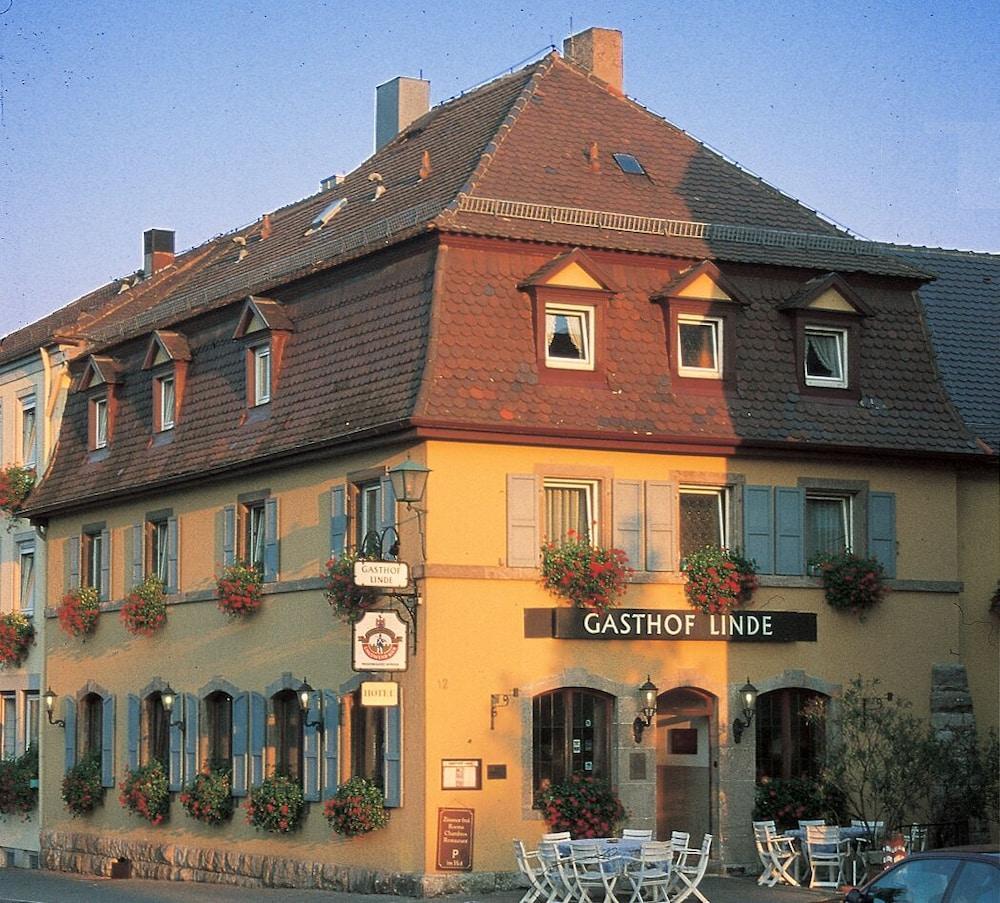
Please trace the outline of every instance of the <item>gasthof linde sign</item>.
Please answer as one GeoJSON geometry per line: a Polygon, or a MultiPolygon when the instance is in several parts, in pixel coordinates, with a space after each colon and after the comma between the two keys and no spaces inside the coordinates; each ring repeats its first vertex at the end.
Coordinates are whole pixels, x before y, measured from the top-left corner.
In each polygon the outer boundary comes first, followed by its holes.
{"type": "Polygon", "coordinates": [[[545,609],[525,609],[525,638],[587,639],[592,640],[700,640],[732,642],[816,642],[816,617],[815,613],[746,610],[725,614],[709,614],[690,610],[614,609],[603,613],[575,608],[549,608],[545,609]]]}

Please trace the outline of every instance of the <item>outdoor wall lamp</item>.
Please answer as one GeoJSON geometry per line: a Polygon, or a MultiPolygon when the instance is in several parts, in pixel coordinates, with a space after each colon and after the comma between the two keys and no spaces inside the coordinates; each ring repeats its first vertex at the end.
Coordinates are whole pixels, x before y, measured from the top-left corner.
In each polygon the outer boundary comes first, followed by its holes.
{"type": "Polygon", "coordinates": [[[743,733],[750,725],[754,716],[758,690],[750,683],[749,676],[746,683],[739,692],[742,708],[742,716],[735,719],[732,726],[734,743],[739,744],[743,733]]]}
{"type": "Polygon", "coordinates": [[[65,729],[66,725],[65,721],[61,719],[53,719],[52,714],[57,694],[49,687],[43,695],[44,704],[49,725],[61,726],[65,729]]]}
{"type": "Polygon", "coordinates": [[[423,497],[425,491],[427,479],[430,470],[424,465],[408,459],[389,469],[388,473],[396,500],[405,503],[408,508],[412,508],[413,503],[419,502],[423,497]]]}
{"type": "Polygon", "coordinates": [[[304,676],[300,685],[298,692],[298,696],[300,708],[303,715],[303,726],[306,728],[316,728],[322,731],[324,724],[322,717],[315,721],[311,721],[307,720],[311,701],[314,690],[308,683],[304,676]]]}
{"type": "Polygon", "coordinates": [[[169,718],[173,710],[177,696],[176,692],[172,689],[168,683],[166,687],[160,691],[160,697],[163,708],[167,714],[170,728],[176,727],[180,729],[182,734],[185,730],[185,725],[183,719],[175,721],[170,721],[169,718]]]}
{"type": "Polygon", "coordinates": [[[648,674],[646,682],[638,688],[640,701],[642,705],[641,714],[636,717],[633,723],[633,734],[636,744],[641,743],[643,733],[646,728],[651,726],[656,712],[658,689],[651,681],[648,674]]]}

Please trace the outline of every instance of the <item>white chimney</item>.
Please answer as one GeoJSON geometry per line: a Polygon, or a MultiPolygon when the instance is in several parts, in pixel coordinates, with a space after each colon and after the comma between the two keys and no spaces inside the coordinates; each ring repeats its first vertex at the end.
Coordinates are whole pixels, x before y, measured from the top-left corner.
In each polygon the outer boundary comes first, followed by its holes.
{"type": "Polygon", "coordinates": [[[406,77],[398,77],[376,87],[375,151],[379,150],[410,124],[430,109],[430,82],[426,80],[406,77]]]}

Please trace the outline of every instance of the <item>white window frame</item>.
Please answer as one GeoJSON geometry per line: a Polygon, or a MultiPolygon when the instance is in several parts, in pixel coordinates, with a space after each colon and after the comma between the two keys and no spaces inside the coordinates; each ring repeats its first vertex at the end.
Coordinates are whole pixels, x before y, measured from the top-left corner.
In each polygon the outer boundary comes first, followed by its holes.
{"type": "Polygon", "coordinates": [[[805,384],[809,386],[831,388],[848,388],[848,363],[849,359],[848,336],[848,331],[842,328],[812,325],[805,325],[803,341],[803,371],[805,384]],[[832,336],[837,340],[836,346],[840,375],[833,377],[826,377],[809,373],[809,335],[820,336],[832,336]]]}
{"type": "Polygon", "coordinates": [[[690,495],[714,496],[717,500],[717,511],[719,519],[721,547],[726,548],[730,547],[732,533],[731,528],[731,520],[732,504],[730,486],[717,486],[682,484],[678,489],[677,504],[678,508],[677,535],[677,541],[680,545],[683,528],[683,496],[690,495]]]}
{"type": "Polygon", "coordinates": [[[21,450],[22,464],[27,467],[36,467],[38,458],[38,426],[37,405],[34,397],[24,400],[21,404],[21,450]],[[31,438],[29,447],[28,440],[29,434],[31,438]],[[31,428],[29,433],[28,426],[30,422],[31,428]]]}
{"type": "Polygon", "coordinates": [[[251,348],[253,367],[253,393],[254,407],[269,403],[271,399],[272,364],[270,343],[251,348]]]}
{"type": "Polygon", "coordinates": [[[245,519],[245,542],[244,557],[247,565],[259,567],[263,572],[266,543],[266,508],[264,500],[246,503],[244,512],[245,519]],[[259,548],[259,556],[254,554],[259,548]]]}
{"type": "Polygon", "coordinates": [[[108,446],[108,416],[109,410],[107,397],[93,399],[94,431],[94,445],[95,449],[102,449],[108,446]]]}
{"type": "Polygon", "coordinates": [[[677,351],[677,371],[679,376],[692,378],[713,379],[721,379],[723,375],[723,362],[724,322],[722,318],[703,316],[695,314],[678,314],[676,343],[677,351]],[[704,326],[708,324],[712,329],[712,344],[715,365],[707,368],[684,365],[681,338],[682,327],[686,325],[704,326]]]}
{"type": "Polygon", "coordinates": [[[148,521],[149,539],[148,547],[150,560],[147,564],[149,575],[154,576],[166,586],[168,582],[168,520],[164,519],[148,521]]]}
{"type": "Polygon", "coordinates": [[[832,491],[810,490],[805,493],[803,516],[803,541],[806,547],[806,559],[809,560],[815,552],[809,550],[811,536],[809,528],[809,521],[808,512],[810,501],[835,501],[841,503],[843,523],[845,534],[845,547],[848,552],[852,551],[854,546],[854,495],[850,493],[840,493],[832,491]]]}
{"type": "Polygon", "coordinates": [[[37,569],[36,546],[33,540],[17,542],[18,574],[18,597],[20,610],[25,613],[34,613],[37,592],[37,569]],[[29,598],[25,598],[25,558],[30,558],[30,588],[27,594],[29,598]]]}
{"type": "Polygon", "coordinates": [[[103,531],[88,532],[84,533],[84,550],[86,557],[83,574],[84,584],[93,587],[101,598],[110,591],[110,587],[103,587],[103,574],[102,563],[104,538],[103,531]],[[89,584],[85,583],[89,578],[89,584]]]}
{"type": "Polygon", "coordinates": [[[552,303],[548,302],[544,306],[544,327],[545,363],[547,368],[574,370],[586,370],[591,371],[595,369],[595,309],[589,306],[552,303]],[[576,359],[553,356],[549,354],[550,319],[559,316],[581,320],[580,342],[584,346],[580,349],[582,358],[576,359]]]}
{"type": "Polygon", "coordinates": [[[12,691],[5,691],[0,694],[0,758],[12,758],[17,755],[17,694],[12,691]]]}
{"type": "Polygon", "coordinates": [[[176,385],[175,378],[172,374],[163,376],[157,378],[160,410],[160,431],[166,431],[172,429],[175,424],[176,394],[176,385]]]}
{"type": "Polygon", "coordinates": [[[37,747],[40,727],[40,696],[38,690],[25,690],[24,695],[24,749],[26,750],[32,747],[37,747]]]}
{"type": "Polygon", "coordinates": [[[356,489],[356,503],[357,515],[355,528],[357,549],[361,550],[369,532],[378,532],[379,513],[382,502],[380,481],[370,481],[357,484],[356,489]]]}
{"type": "MultiPolygon", "coordinates": [[[[544,478],[543,483],[543,523],[547,533],[550,519],[549,514],[549,489],[566,489],[583,490],[589,531],[589,537],[580,537],[594,544],[600,544],[600,482],[596,480],[587,480],[556,478],[544,478]]],[[[546,541],[560,541],[563,537],[545,536],[546,541]]]]}

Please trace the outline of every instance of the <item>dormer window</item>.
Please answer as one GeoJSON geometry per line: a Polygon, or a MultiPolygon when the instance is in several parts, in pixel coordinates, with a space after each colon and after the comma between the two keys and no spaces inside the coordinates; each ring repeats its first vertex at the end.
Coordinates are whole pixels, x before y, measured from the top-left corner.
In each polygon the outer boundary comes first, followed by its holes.
{"type": "Polygon", "coordinates": [[[142,368],[152,372],[151,385],[152,390],[151,407],[154,433],[169,435],[161,437],[166,440],[178,421],[186,380],[186,373],[191,354],[186,338],[175,332],[158,330],[151,336],[142,368]]]}
{"type": "Polygon", "coordinates": [[[723,322],[722,318],[712,318],[694,315],[678,315],[677,324],[677,355],[679,375],[687,377],[717,379],[723,375],[722,360],[723,322]]]}
{"type": "Polygon", "coordinates": [[[545,304],[546,330],[546,366],[555,368],[593,370],[594,366],[594,311],[590,307],[553,304],[545,304]]]}
{"type": "Polygon", "coordinates": [[[175,379],[172,374],[156,378],[156,394],[158,398],[160,415],[159,419],[160,431],[173,429],[175,422],[175,408],[176,404],[175,379]]]}
{"type": "Polygon", "coordinates": [[[244,340],[245,352],[246,394],[246,405],[252,412],[257,411],[266,416],[267,407],[274,397],[280,373],[284,347],[293,328],[291,321],[280,303],[274,300],[260,297],[250,297],[245,302],[234,336],[235,340],[244,340]]]}
{"type": "Polygon", "coordinates": [[[847,388],[848,334],[847,329],[835,329],[809,325],[804,325],[804,377],[806,385],[836,388],[847,388]]]}
{"type": "Polygon", "coordinates": [[[92,453],[98,453],[97,458],[103,457],[113,438],[118,397],[117,392],[120,379],[118,366],[112,358],[101,356],[91,356],[78,382],[77,391],[87,392],[88,422],[88,447],[92,453]]]}
{"type": "Polygon", "coordinates": [[[95,450],[106,448],[109,436],[109,422],[108,401],[106,396],[102,397],[96,397],[91,400],[91,420],[93,432],[92,446],[95,450]]]}

